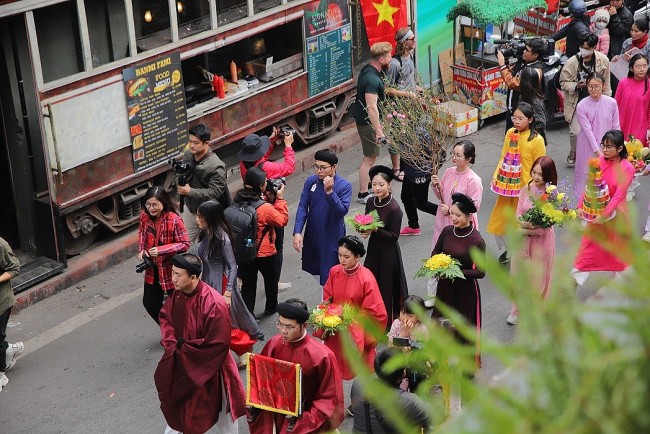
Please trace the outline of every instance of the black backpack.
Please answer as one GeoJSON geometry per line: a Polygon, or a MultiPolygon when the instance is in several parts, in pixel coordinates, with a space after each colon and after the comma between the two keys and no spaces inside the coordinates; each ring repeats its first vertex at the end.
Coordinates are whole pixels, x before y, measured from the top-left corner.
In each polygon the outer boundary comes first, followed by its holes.
{"type": "MultiPolygon", "coordinates": [[[[237,265],[244,265],[252,263],[256,257],[259,247],[256,242],[256,238],[258,222],[256,209],[267,202],[260,199],[254,202],[249,202],[235,203],[224,210],[225,219],[231,227],[233,237],[231,241],[237,265]]],[[[262,240],[268,229],[267,225],[262,234],[262,240]]]]}

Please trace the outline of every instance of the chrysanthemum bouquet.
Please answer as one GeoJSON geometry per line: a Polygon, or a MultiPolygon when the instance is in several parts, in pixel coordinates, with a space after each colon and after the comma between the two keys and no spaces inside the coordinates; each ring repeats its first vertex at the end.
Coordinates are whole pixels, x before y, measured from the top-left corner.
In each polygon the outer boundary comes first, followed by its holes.
{"type": "Polygon", "coordinates": [[[352,216],[346,217],[345,222],[353,228],[358,232],[363,232],[375,230],[375,229],[384,227],[384,223],[380,219],[378,214],[376,210],[372,210],[369,214],[359,214],[352,216]]]}
{"type": "Polygon", "coordinates": [[[432,256],[431,258],[422,260],[423,264],[421,268],[416,272],[415,277],[423,277],[443,279],[453,279],[457,278],[466,279],[460,268],[460,262],[457,260],[446,254],[441,253],[432,256]]]}
{"type": "Polygon", "coordinates": [[[347,328],[353,322],[354,314],[354,307],[348,304],[341,305],[332,303],[321,303],[312,310],[308,322],[312,325],[315,330],[323,330],[323,338],[335,335],[337,331],[347,328]]]}
{"type": "Polygon", "coordinates": [[[520,217],[521,221],[531,223],[533,226],[541,228],[548,228],[555,225],[561,226],[566,222],[577,218],[577,212],[572,206],[565,192],[561,192],[554,184],[546,183],[545,192],[538,198],[534,200],[534,205],[520,217]]]}

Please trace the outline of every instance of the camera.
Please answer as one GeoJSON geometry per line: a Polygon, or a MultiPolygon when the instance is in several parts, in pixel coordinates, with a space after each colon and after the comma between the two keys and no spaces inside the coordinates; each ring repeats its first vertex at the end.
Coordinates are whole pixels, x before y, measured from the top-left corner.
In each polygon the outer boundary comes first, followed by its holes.
{"type": "Polygon", "coordinates": [[[274,179],[267,179],[266,186],[266,191],[275,195],[280,188],[284,185],[286,184],[286,180],[285,176],[280,178],[274,179]]]}
{"type": "Polygon", "coordinates": [[[288,135],[292,134],[296,132],[290,127],[286,125],[285,126],[279,127],[278,130],[278,136],[283,137],[290,136],[288,135]]]}
{"type": "Polygon", "coordinates": [[[555,42],[553,39],[533,37],[522,37],[524,38],[515,37],[507,40],[499,39],[492,41],[496,45],[501,45],[500,51],[506,59],[514,57],[521,60],[527,45],[529,45],[530,41],[534,39],[541,39],[545,44],[545,49],[538,60],[543,61],[547,61],[550,56],[554,55],[555,51],[555,42]]]}
{"type": "Polygon", "coordinates": [[[143,256],[143,261],[135,266],[135,269],[136,273],[141,273],[150,268],[154,267],[154,262],[152,258],[148,256],[143,256]]]}
{"type": "MultiPolygon", "coordinates": [[[[185,186],[189,182],[192,177],[193,173],[193,165],[189,162],[170,159],[169,163],[176,174],[178,179],[178,186],[185,186]]],[[[179,209],[182,213],[184,209],[184,202],[185,196],[180,195],[180,204],[179,209]]]]}

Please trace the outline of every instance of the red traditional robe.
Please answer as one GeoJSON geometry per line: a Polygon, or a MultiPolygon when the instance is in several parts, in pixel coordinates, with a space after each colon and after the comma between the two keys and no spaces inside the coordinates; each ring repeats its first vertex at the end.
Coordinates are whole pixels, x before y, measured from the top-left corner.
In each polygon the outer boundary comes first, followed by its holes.
{"type": "Polygon", "coordinates": [[[177,290],[173,294],[165,303],[160,313],[161,343],[164,348],[164,354],[155,372],[154,379],[161,403],[161,409],[170,427],[186,434],[202,434],[209,430],[218,420],[220,411],[229,412],[233,421],[245,414],[243,386],[234,360],[229,351],[230,333],[231,329],[229,310],[222,296],[204,282],[200,282],[194,292],[189,295],[177,290]],[[229,401],[224,408],[222,404],[222,379],[229,401]],[[177,347],[177,342],[181,336],[185,341],[177,347]]]}
{"type": "MultiPolygon", "coordinates": [[[[281,335],[275,335],[265,346],[260,354],[285,361],[300,364],[302,369],[302,388],[303,414],[298,418],[292,433],[317,433],[333,431],[341,424],[344,416],[344,401],[341,376],[335,356],[326,346],[307,335],[302,339],[289,343],[285,343],[281,335]]],[[[250,434],[272,434],[274,423],[278,434],[287,434],[288,419],[282,414],[266,411],[262,411],[255,423],[249,423],[250,434]]]]}
{"type": "MultiPolygon", "coordinates": [[[[340,264],[332,267],[329,277],[323,289],[324,300],[328,301],[331,297],[333,303],[342,305],[348,303],[361,309],[362,313],[375,320],[382,329],[386,329],[387,319],[387,313],[376,279],[370,270],[361,265],[351,273],[347,271],[340,264]]],[[[363,330],[359,325],[354,324],[349,327],[350,335],[358,347],[361,357],[372,370],[374,364],[376,341],[365,334],[363,330]]],[[[340,334],[325,338],[325,345],[331,349],[336,356],[343,379],[348,380],[354,378],[354,374],[345,360],[344,352],[340,334]]]]}

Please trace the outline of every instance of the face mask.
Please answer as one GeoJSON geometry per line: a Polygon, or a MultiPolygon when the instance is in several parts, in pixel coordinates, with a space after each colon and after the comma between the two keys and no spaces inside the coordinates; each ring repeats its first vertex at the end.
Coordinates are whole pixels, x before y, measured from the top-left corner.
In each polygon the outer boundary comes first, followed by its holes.
{"type": "Polygon", "coordinates": [[[595,28],[599,30],[603,30],[607,27],[607,23],[601,22],[596,22],[595,24],[595,28]]]}
{"type": "Polygon", "coordinates": [[[591,50],[580,47],[580,53],[581,57],[587,57],[593,54],[594,52],[594,50],[591,50]]]}

